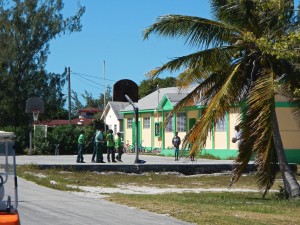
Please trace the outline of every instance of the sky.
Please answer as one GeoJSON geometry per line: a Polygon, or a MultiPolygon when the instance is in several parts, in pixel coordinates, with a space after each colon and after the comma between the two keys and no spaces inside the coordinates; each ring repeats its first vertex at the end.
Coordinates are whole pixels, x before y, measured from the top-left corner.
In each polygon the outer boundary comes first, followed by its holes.
{"type": "MultiPolygon", "coordinates": [[[[139,85],[142,80],[149,79],[144,75],[151,70],[162,65],[173,58],[189,54],[197,50],[184,44],[184,40],[180,39],[172,39],[151,35],[148,40],[143,40],[143,31],[155,22],[159,16],[174,14],[211,18],[209,0],[79,0],[64,0],[65,5],[63,12],[64,16],[69,16],[74,15],[78,7],[78,1],[82,5],[86,7],[86,11],[81,20],[82,26],[82,31],[58,37],[50,42],[50,52],[46,67],[47,71],[61,74],[65,67],[70,67],[71,73],[71,89],[77,93],[82,103],[86,104],[80,96],[86,91],[92,94],[93,98],[98,98],[108,86],[112,87],[118,80],[125,79],[131,79],[139,85]]],[[[176,77],[179,73],[164,73],[159,78],[164,78],[170,76],[176,77]]],[[[63,88],[63,93],[67,94],[67,85],[63,88]]]]}

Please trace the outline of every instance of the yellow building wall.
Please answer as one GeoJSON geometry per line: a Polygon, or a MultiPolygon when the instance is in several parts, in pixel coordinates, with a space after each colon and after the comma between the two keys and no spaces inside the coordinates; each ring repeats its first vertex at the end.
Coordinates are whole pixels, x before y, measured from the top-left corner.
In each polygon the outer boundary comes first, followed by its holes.
{"type": "Polygon", "coordinates": [[[215,134],[215,149],[226,149],[227,147],[227,132],[225,131],[216,131],[215,134]]]}
{"type": "MultiPolygon", "coordinates": [[[[171,148],[173,147],[172,143],[172,139],[174,135],[174,133],[172,132],[165,132],[165,148],[171,148]]],[[[178,133],[178,135],[181,139],[181,140],[184,138],[185,132],[184,135],[182,133],[178,133]]]]}
{"type": "Polygon", "coordinates": [[[132,128],[127,128],[127,124],[128,118],[133,118],[127,115],[124,118],[124,136],[125,134],[124,144],[130,143],[128,144],[131,145],[132,145],[132,128]]]}
{"type": "MultiPolygon", "coordinates": [[[[187,114],[187,121],[188,119],[187,123],[189,123],[189,119],[194,118],[195,118],[196,122],[199,117],[199,110],[191,110],[193,111],[188,111],[187,114]]],[[[187,124],[188,126],[190,125],[188,124],[187,124]]],[[[187,128],[190,129],[190,127],[187,128]]]]}
{"type": "MultiPolygon", "coordinates": [[[[300,122],[295,119],[292,113],[291,108],[283,107],[277,107],[276,109],[279,125],[280,130],[283,143],[285,149],[295,149],[300,150],[300,122]]],[[[240,110],[238,109],[231,109],[228,115],[228,123],[227,125],[229,134],[227,136],[227,132],[215,132],[214,141],[214,147],[213,144],[213,137],[211,133],[209,133],[206,143],[205,149],[227,149],[238,150],[238,142],[232,143],[232,138],[235,137],[235,131],[234,127],[238,122],[240,110]]],[[[156,122],[162,122],[162,118],[161,113],[157,114],[158,113],[150,114],[151,113],[140,116],[141,127],[141,138],[143,146],[148,147],[155,147],[162,148],[162,138],[154,137],[153,124],[156,122]],[[150,119],[151,128],[147,129],[143,128],[143,117],[149,117],[150,119]]],[[[124,141],[125,145],[129,140],[129,144],[132,144],[132,129],[127,127],[127,118],[132,118],[132,114],[131,116],[125,115],[124,120],[124,129],[125,137],[124,141]]],[[[165,148],[172,148],[172,139],[174,135],[174,132],[164,132],[165,148]]],[[[197,120],[200,114],[199,110],[195,110],[187,111],[187,129],[189,129],[189,119],[194,118],[197,120]]],[[[182,141],[187,133],[184,132],[179,132],[179,135],[182,141]]]]}
{"type": "Polygon", "coordinates": [[[240,110],[238,109],[231,109],[228,116],[229,116],[229,127],[228,125],[229,133],[229,139],[228,141],[229,149],[238,149],[238,142],[234,143],[231,141],[234,136],[235,138],[236,133],[235,131],[235,127],[238,123],[239,116],[240,110]]]}
{"type": "Polygon", "coordinates": [[[151,114],[142,114],[140,118],[141,124],[141,140],[142,146],[146,147],[150,147],[152,143],[151,144],[152,136],[152,131],[153,127],[151,126],[153,121],[152,122],[153,118],[152,119],[151,114]],[[150,128],[144,128],[144,118],[150,118],[150,128]]]}
{"type": "Polygon", "coordinates": [[[299,121],[295,120],[295,118],[292,113],[292,110],[289,108],[277,108],[276,111],[277,116],[282,140],[284,148],[287,149],[300,149],[300,130],[299,125],[300,127],[299,121]]]}
{"type": "Polygon", "coordinates": [[[213,145],[213,137],[211,132],[210,132],[207,137],[206,145],[204,149],[212,149],[213,145]]]}

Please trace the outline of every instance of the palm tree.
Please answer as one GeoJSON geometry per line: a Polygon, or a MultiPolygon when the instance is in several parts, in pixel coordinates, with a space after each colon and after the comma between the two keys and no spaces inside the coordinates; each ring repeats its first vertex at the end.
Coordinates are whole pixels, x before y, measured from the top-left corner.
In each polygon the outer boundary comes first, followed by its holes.
{"type": "Polygon", "coordinates": [[[274,183],[278,163],[284,182],[285,189],[290,197],[300,197],[300,187],[289,167],[281,140],[275,108],[275,96],[279,91],[287,96],[289,101],[294,105],[299,117],[300,100],[293,98],[293,93],[300,87],[299,69],[292,62],[299,62],[300,55],[295,46],[299,46],[300,37],[294,22],[293,1],[281,0],[266,1],[258,0],[211,0],[212,10],[215,20],[196,17],[177,15],[168,15],[159,17],[158,21],[144,31],[144,39],[148,39],[151,34],[155,34],[172,38],[179,37],[186,39],[186,43],[200,50],[196,52],[185,56],[176,58],[149,72],[150,77],[154,78],[167,69],[172,72],[184,69],[177,77],[179,87],[185,88],[196,84],[196,88],[175,106],[169,117],[183,108],[192,105],[201,100],[206,107],[201,116],[191,130],[187,134],[183,143],[183,148],[190,142],[195,143],[189,153],[191,155],[205,147],[207,137],[214,124],[223,119],[226,113],[233,107],[240,107],[240,113],[239,124],[242,129],[238,155],[236,159],[231,185],[237,181],[243,172],[253,154],[258,171],[256,176],[260,188],[265,189],[265,195],[274,183]]]}

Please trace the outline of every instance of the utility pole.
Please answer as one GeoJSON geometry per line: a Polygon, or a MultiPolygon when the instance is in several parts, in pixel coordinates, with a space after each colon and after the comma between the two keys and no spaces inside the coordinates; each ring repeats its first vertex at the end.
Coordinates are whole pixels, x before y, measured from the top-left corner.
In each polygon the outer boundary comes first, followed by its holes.
{"type": "Polygon", "coordinates": [[[69,124],[71,124],[71,87],[70,72],[70,67],[68,67],[68,116],[69,124]]]}
{"type": "MultiPolygon", "coordinates": [[[[105,70],[105,59],[103,62],[103,70],[104,84],[104,103],[103,112],[104,112],[106,105],[106,85],[105,70]]],[[[106,133],[106,116],[104,116],[104,129],[106,133]]]]}

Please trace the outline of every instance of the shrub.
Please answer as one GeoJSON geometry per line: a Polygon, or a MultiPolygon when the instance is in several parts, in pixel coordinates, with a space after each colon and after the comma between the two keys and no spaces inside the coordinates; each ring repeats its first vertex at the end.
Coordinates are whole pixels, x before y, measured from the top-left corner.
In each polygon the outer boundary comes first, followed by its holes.
{"type": "Polygon", "coordinates": [[[54,154],[57,143],[59,146],[59,153],[68,155],[73,154],[77,154],[77,149],[78,145],[77,141],[82,129],[86,132],[84,134],[86,138],[86,153],[91,151],[93,147],[92,148],[93,143],[91,141],[94,131],[92,127],[87,126],[83,127],[79,127],[75,125],[62,125],[64,126],[59,126],[48,128],[48,131],[46,135],[40,130],[36,129],[34,137],[34,154],[54,154]]]}

